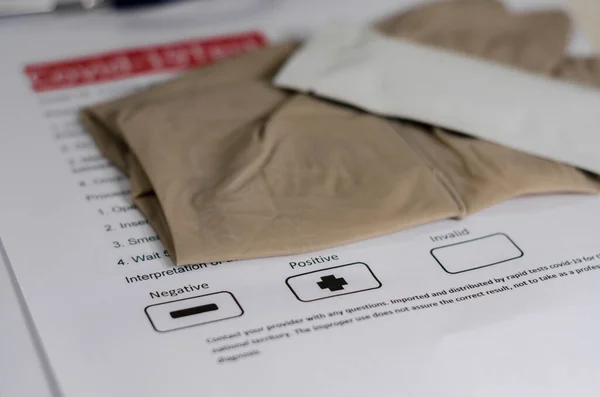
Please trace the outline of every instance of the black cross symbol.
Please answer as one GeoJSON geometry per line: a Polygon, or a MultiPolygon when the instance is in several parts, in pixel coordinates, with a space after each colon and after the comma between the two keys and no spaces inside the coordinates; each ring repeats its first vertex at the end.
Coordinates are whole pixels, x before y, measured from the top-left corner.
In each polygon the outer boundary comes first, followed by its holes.
{"type": "Polygon", "coordinates": [[[321,281],[317,282],[318,286],[322,289],[328,288],[331,292],[335,291],[344,290],[344,285],[348,285],[344,278],[337,278],[333,275],[329,275],[321,277],[321,281]]]}

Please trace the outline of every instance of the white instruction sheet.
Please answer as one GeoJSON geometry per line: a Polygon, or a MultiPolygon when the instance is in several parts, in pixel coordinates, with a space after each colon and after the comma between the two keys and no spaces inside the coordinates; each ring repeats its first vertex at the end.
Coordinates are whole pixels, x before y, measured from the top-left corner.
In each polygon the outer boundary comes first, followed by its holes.
{"type": "MultiPolygon", "coordinates": [[[[77,121],[77,109],[169,78],[179,71],[288,36],[294,27],[257,30],[259,23],[247,22],[230,31],[186,30],[177,38],[170,31],[126,36],[116,49],[113,38],[95,37],[85,43],[50,47],[59,29],[38,37],[28,46],[10,50],[7,39],[0,41],[8,54],[0,64],[2,116],[0,120],[0,238],[6,251],[2,283],[13,279],[31,333],[48,382],[49,395],[69,397],[196,396],[399,396],[597,396],[600,389],[600,287],[600,247],[597,222],[600,212],[600,196],[554,196],[525,198],[508,202],[461,221],[447,220],[356,244],[304,255],[225,263],[217,262],[174,267],[155,233],[130,203],[128,181],[102,157],[77,121]]],[[[0,372],[0,387],[12,380],[0,372]]]]}

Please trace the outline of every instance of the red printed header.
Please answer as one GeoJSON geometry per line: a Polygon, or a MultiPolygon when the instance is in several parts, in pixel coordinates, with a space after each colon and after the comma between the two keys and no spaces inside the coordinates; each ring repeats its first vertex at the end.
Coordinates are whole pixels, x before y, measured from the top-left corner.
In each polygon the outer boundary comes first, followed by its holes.
{"type": "Polygon", "coordinates": [[[150,73],[171,72],[207,65],[215,61],[255,48],[265,45],[266,39],[259,31],[204,39],[182,41],[173,43],[128,49],[54,62],[33,64],[27,66],[23,69],[31,83],[32,89],[36,92],[42,92],[122,79],[150,73]]]}

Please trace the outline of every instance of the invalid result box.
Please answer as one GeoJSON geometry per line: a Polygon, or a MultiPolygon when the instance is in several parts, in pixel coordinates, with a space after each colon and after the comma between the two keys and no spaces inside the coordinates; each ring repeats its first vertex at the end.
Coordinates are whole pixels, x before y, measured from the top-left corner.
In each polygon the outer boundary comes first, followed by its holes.
{"type": "Polygon", "coordinates": [[[446,273],[455,274],[490,266],[509,261],[519,258],[523,256],[523,252],[506,234],[499,233],[444,246],[433,248],[430,253],[446,273]]]}

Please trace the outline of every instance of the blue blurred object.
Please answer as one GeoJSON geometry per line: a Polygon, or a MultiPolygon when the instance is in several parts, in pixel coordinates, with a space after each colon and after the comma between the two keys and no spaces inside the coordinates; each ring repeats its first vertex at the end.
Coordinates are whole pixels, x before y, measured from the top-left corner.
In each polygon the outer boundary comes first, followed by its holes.
{"type": "Polygon", "coordinates": [[[65,11],[69,12],[78,11],[92,10],[103,7],[110,7],[119,10],[124,10],[133,9],[150,6],[162,5],[184,0],[0,0],[0,17],[28,14],[44,13],[58,11],[65,11]]]}
{"type": "Polygon", "coordinates": [[[112,0],[110,3],[114,8],[119,9],[123,9],[136,8],[145,6],[149,6],[161,4],[170,3],[177,1],[178,0],[112,0]]]}

